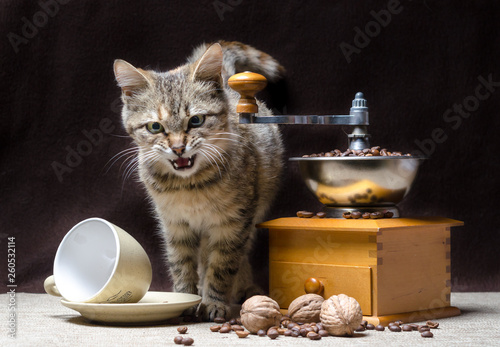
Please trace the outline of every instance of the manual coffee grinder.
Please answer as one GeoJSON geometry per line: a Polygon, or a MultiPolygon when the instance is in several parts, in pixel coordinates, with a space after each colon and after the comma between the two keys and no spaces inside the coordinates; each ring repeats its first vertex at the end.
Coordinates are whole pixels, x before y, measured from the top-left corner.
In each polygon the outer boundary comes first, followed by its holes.
{"type": "MultiPolygon", "coordinates": [[[[464,225],[460,221],[438,217],[402,218],[396,205],[407,195],[424,158],[409,156],[372,156],[368,157],[295,157],[288,160],[298,163],[302,178],[309,189],[325,206],[326,218],[308,218],[286,217],[264,222],[257,226],[269,230],[269,294],[285,311],[295,298],[306,293],[317,293],[327,298],[333,295],[344,294],[355,298],[361,306],[365,320],[376,325],[398,320],[412,322],[460,315],[460,310],[450,305],[451,284],[450,243],[450,227],[464,225]],[[366,212],[391,212],[394,218],[372,219],[344,219],[342,214],[353,211],[366,212]]],[[[237,109],[242,124],[301,124],[348,125],[354,128],[348,136],[349,149],[360,150],[370,147],[367,129],[369,123],[367,103],[362,92],[355,95],[349,115],[293,115],[259,116],[255,95],[266,86],[267,82],[264,76],[249,72],[233,75],[228,82],[229,86],[241,95],[237,109]]]]}

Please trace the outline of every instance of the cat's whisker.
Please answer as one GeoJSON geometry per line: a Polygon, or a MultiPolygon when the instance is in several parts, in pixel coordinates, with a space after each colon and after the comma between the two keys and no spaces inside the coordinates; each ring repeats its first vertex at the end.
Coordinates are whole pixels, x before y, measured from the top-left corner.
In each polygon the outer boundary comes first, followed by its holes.
{"type": "MultiPolygon", "coordinates": [[[[219,159],[221,164],[227,172],[227,170],[228,170],[224,162],[225,162],[225,159],[221,153],[215,148],[208,147],[205,151],[208,155],[209,153],[213,155],[214,160],[215,162],[218,158],[219,159]],[[217,154],[219,155],[220,159],[215,156],[215,154],[217,154]]],[[[217,165],[218,167],[218,164],[217,165]]],[[[220,173],[220,170],[219,171],[220,173]]]]}
{"type": "Polygon", "coordinates": [[[221,160],[222,161],[226,161],[225,155],[227,155],[227,152],[221,147],[215,144],[207,143],[205,143],[204,146],[211,148],[220,156],[221,160]]]}
{"type": "Polygon", "coordinates": [[[230,135],[235,136],[241,138],[245,138],[245,137],[239,134],[234,133],[230,132],[220,132],[215,134],[216,136],[221,135],[230,135]]]}
{"type": "Polygon", "coordinates": [[[205,150],[200,148],[199,153],[202,155],[206,158],[211,165],[217,168],[220,176],[222,179],[222,174],[220,170],[220,168],[216,161],[213,159],[212,155],[211,155],[205,150]]]}
{"type": "Polygon", "coordinates": [[[211,138],[211,140],[224,140],[229,141],[242,145],[246,148],[251,150],[251,147],[245,144],[240,141],[235,139],[227,138],[221,137],[223,138],[211,138]]]}
{"type": "Polygon", "coordinates": [[[130,154],[134,154],[138,152],[140,148],[136,147],[132,147],[134,148],[128,148],[119,152],[111,158],[110,158],[106,164],[105,163],[104,169],[106,169],[105,173],[108,173],[112,166],[119,160],[125,156],[129,155],[130,154]]]}
{"type": "MultiPolygon", "coordinates": [[[[120,168],[126,163],[124,174],[124,181],[128,179],[133,173],[136,170],[140,163],[139,157],[134,155],[131,155],[122,164],[120,168]]],[[[145,153],[143,157],[143,160],[148,161],[154,159],[157,155],[155,152],[150,150],[145,153]]]]}
{"type": "Polygon", "coordinates": [[[205,150],[204,148],[204,152],[212,158],[213,162],[217,168],[219,172],[220,177],[222,178],[222,171],[221,171],[219,163],[223,166],[226,171],[227,171],[227,168],[223,160],[220,160],[216,155],[210,148],[206,148],[205,150]]]}

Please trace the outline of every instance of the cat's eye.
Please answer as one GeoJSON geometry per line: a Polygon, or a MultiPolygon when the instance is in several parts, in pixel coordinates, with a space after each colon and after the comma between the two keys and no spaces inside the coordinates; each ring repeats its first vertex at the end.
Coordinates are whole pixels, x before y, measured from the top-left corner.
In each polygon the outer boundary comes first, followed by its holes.
{"type": "Polygon", "coordinates": [[[205,121],[205,116],[203,115],[194,115],[196,116],[192,116],[189,120],[188,125],[189,128],[193,128],[200,127],[205,121]]]}
{"type": "Polygon", "coordinates": [[[148,131],[153,134],[156,134],[164,132],[164,128],[162,124],[158,122],[151,122],[146,125],[148,131]]]}

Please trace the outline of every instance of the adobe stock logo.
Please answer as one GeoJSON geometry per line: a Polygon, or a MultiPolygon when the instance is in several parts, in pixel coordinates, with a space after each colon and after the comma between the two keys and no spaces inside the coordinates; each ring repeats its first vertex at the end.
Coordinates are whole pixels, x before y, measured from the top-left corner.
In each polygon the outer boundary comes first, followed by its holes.
{"type": "MultiPolygon", "coordinates": [[[[442,114],[442,120],[446,123],[451,125],[451,129],[455,131],[460,128],[463,123],[463,120],[468,118],[479,109],[481,101],[484,101],[488,99],[492,96],[496,89],[500,87],[500,82],[493,80],[493,74],[491,73],[485,78],[481,75],[477,77],[478,82],[474,90],[474,92],[464,98],[461,103],[456,103],[442,114]]],[[[437,145],[445,142],[449,137],[444,128],[436,127],[431,132],[429,137],[422,140],[415,139],[414,143],[419,149],[416,154],[421,155],[430,156],[437,150],[437,145]]]]}
{"type": "Polygon", "coordinates": [[[72,0],[41,0],[37,2],[41,9],[32,16],[31,20],[23,16],[21,19],[22,24],[20,34],[10,32],[6,35],[16,54],[18,53],[21,45],[25,45],[38,34],[40,29],[46,26],[49,20],[49,17],[54,17],[59,13],[60,5],[64,5],[70,2],[72,0]]]}

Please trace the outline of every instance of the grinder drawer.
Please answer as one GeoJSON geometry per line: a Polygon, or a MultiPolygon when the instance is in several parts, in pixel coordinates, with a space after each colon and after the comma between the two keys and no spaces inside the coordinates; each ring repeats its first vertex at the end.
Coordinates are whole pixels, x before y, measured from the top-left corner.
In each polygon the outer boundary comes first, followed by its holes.
{"type": "Polygon", "coordinates": [[[306,281],[311,278],[318,280],[323,285],[324,289],[322,296],[328,298],[333,295],[345,294],[354,298],[358,301],[362,309],[364,315],[372,315],[371,284],[371,268],[367,266],[355,266],[327,265],[308,263],[302,263],[270,261],[270,296],[278,302],[280,308],[287,309],[290,303],[296,298],[306,293],[304,287],[306,281]]]}

